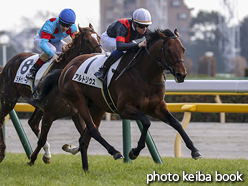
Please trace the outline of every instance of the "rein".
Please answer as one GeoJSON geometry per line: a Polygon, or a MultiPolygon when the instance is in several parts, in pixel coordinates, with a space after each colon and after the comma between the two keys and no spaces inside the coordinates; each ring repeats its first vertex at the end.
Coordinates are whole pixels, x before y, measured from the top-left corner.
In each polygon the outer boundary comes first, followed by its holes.
{"type": "MultiPolygon", "coordinates": [[[[153,57],[147,48],[148,47],[144,47],[145,49],[145,50],[150,57],[156,62],[157,62],[158,66],[161,66],[164,70],[168,70],[174,75],[175,73],[173,69],[172,70],[172,65],[173,65],[178,62],[184,62],[184,60],[183,59],[179,59],[175,61],[171,64],[170,65],[168,64],[166,59],[165,57],[164,48],[166,41],[168,41],[170,39],[175,39],[178,37],[176,36],[170,36],[172,37],[168,37],[162,40],[162,45],[159,49],[159,53],[162,49],[163,60],[164,58],[164,64],[156,59],[157,58],[153,57]]],[[[155,85],[161,85],[165,83],[165,81],[164,81],[160,83],[156,83],[148,81],[143,75],[142,77],[142,75],[137,65],[136,64],[136,69],[137,69],[140,76],[144,81],[150,84],[155,85]]],[[[158,52],[158,54],[157,57],[159,54],[158,52]]]]}
{"type": "Polygon", "coordinates": [[[162,40],[162,45],[159,50],[160,52],[162,49],[163,60],[164,58],[164,64],[156,59],[152,56],[146,46],[145,49],[148,55],[156,62],[157,62],[158,66],[160,66],[165,70],[169,70],[171,73],[172,74],[174,75],[175,73],[173,69],[172,68],[173,65],[178,62],[184,62],[184,60],[183,59],[179,59],[175,61],[171,64],[169,65],[167,62],[164,51],[164,47],[167,40],[168,41],[170,39],[175,39],[178,37],[174,36],[170,36],[172,37],[168,37],[162,40]]]}
{"type": "Polygon", "coordinates": [[[101,45],[98,45],[94,47],[93,51],[90,50],[89,52],[85,52],[82,48],[83,48],[82,44],[83,42],[83,38],[86,33],[90,31],[90,32],[94,33],[94,31],[92,30],[88,30],[84,31],[80,36],[81,38],[80,43],[80,47],[78,51],[76,48],[74,50],[79,53],[79,55],[85,54],[94,53],[95,50],[99,47],[101,47],[101,45]]]}
{"type": "MultiPolygon", "coordinates": [[[[165,57],[164,48],[166,41],[168,41],[170,39],[175,39],[179,37],[175,36],[168,37],[164,39],[162,39],[162,45],[159,49],[159,51],[157,57],[162,49],[163,60],[164,58],[164,64],[156,59],[157,58],[153,57],[147,48],[148,47],[144,47],[148,55],[156,62],[157,62],[158,66],[161,66],[164,70],[168,70],[174,75],[175,73],[173,69],[172,70],[172,65],[173,65],[178,62],[184,62],[184,60],[183,59],[179,59],[175,61],[171,64],[169,65],[165,57]]],[[[141,73],[140,69],[138,68],[137,63],[140,60],[136,60],[133,65],[130,65],[136,58],[138,54],[141,50],[143,48],[140,48],[132,59],[127,66],[127,67],[122,70],[122,71],[115,80],[116,81],[123,73],[125,71],[133,66],[135,66],[137,70],[140,77],[146,82],[153,85],[161,85],[165,83],[165,81],[164,81],[160,83],[156,83],[148,81],[141,73]]]]}

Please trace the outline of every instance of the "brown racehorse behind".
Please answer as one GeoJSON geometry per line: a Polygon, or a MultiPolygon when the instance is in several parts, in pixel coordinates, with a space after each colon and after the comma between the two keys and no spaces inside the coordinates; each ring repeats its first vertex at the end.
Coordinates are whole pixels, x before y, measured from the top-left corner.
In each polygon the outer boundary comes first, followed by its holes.
{"type": "MultiPolygon", "coordinates": [[[[119,74],[136,54],[128,51],[123,57],[117,70],[109,86],[109,92],[121,118],[123,119],[140,120],[143,126],[143,130],[140,138],[138,142],[138,146],[130,151],[129,156],[132,159],[136,159],[140,152],[145,146],[145,140],[147,131],[151,124],[148,115],[152,117],[157,118],[168,124],[180,133],[187,147],[191,150],[191,154],[194,159],[201,158],[201,153],[197,150],[177,119],[170,113],[164,100],[165,92],[165,84],[163,78],[163,74],[164,70],[170,70],[177,82],[183,82],[186,76],[186,70],[183,61],[184,53],[185,49],[179,39],[179,34],[176,29],[173,34],[170,30],[159,30],[159,29],[149,34],[147,45],[147,50],[144,49],[138,53],[135,59],[121,76],[116,80],[119,74]]],[[[82,162],[84,170],[88,170],[87,150],[89,138],[92,137],[105,147],[109,153],[116,159],[120,158],[121,154],[103,138],[97,128],[105,112],[113,112],[106,103],[101,93],[101,89],[84,84],[76,82],[72,80],[75,73],[82,63],[89,58],[95,56],[86,54],[75,58],[65,67],[60,76],[58,85],[61,94],[78,110],[80,115],[85,122],[87,126],[88,133],[84,133],[79,139],[82,162]]]]}
{"type": "MultiPolygon", "coordinates": [[[[0,97],[1,101],[0,114],[0,162],[2,161],[5,155],[5,151],[6,147],[3,136],[3,124],[5,116],[12,110],[20,97],[21,96],[26,99],[30,98],[32,96],[32,92],[30,87],[26,85],[14,83],[14,79],[17,71],[21,63],[26,59],[35,54],[29,53],[20,53],[11,58],[5,66],[0,74],[0,97]]],[[[63,69],[67,64],[70,61],[75,57],[81,54],[90,53],[94,52],[101,53],[102,49],[100,45],[100,38],[90,23],[88,27],[83,28],[79,27],[79,32],[75,36],[72,41],[72,42],[67,44],[61,56],[62,60],[58,63],[54,63],[53,67],[51,71],[55,69],[63,69]],[[94,37],[91,35],[94,34],[94,37]]],[[[39,123],[43,115],[43,111],[37,108],[29,120],[29,124],[36,136],[38,136],[39,132],[39,123]]],[[[82,119],[77,119],[80,117],[75,114],[75,118],[73,121],[81,134],[84,126],[82,119]]],[[[52,117],[53,121],[59,117],[64,117],[62,112],[60,116],[57,115],[52,117]]],[[[52,119],[45,117],[42,122],[45,122],[52,119]]],[[[59,108],[60,103],[58,103],[59,108]]]]}

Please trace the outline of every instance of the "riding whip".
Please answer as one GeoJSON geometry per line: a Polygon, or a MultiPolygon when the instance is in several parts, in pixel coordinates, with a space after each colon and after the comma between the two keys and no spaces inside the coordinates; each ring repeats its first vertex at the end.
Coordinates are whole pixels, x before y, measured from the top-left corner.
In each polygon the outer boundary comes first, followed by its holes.
{"type": "Polygon", "coordinates": [[[132,62],[136,57],[141,50],[143,48],[140,48],[133,58],[129,63],[122,71],[115,80],[115,81],[119,79],[118,78],[125,72],[123,71],[127,71],[126,70],[132,62]]]}

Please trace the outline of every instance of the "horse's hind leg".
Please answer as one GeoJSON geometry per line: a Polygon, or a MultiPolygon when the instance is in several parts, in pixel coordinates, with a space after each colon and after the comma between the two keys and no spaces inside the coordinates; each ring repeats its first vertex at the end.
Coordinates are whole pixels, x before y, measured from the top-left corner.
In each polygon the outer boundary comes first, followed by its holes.
{"type": "MultiPolygon", "coordinates": [[[[97,141],[103,146],[106,148],[109,154],[114,155],[112,156],[116,159],[122,158],[122,156],[120,152],[118,151],[112,146],[103,138],[98,130],[98,129],[94,123],[89,110],[86,101],[81,99],[81,101],[78,101],[74,104],[76,108],[77,108],[79,112],[81,117],[82,117],[85,122],[89,133],[91,137],[92,137],[97,141]]],[[[80,146],[80,150],[82,154],[82,152],[81,145],[80,146]]]]}
{"type": "Polygon", "coordinates": [[[150,127],[151,123],[149,117],[142,112],[137,109],[132,105],[126,104],[125,108],[126,109],[122,110],[121,115],[122,118],[127,118],[135,120],[139,120],[142,124],[143,128],[140,138],[138,142],[138,146],[135,148],[131,149],[131,150],[129,153],[129,158],[133,160],[136,159],[141,151],[145,146],[145,142],[148,129],[150,127]]]}
{"type": "MultiPolygon", "coordinates": [[[[88,170],[88,166],[87,151],[89,143],[90,143],[91,137],[88,132],[87,128],[85,128],[84,131],[79,140],[81,156],[82,160],[83,168],[84,171],[88,170]]],[[[104,111],[100,109],[95,105],[91,105],[89,109],[94,122],[97,128],[98,129],[100,125],[101,120],[105,112],[106,111],[104,111]]],[[[115,160],[118,159],[122,158],[122,155],[119,153],[118,153],[113,156],[115,160]]]]}
{"type": "MultiPolygon", "coordinates": [[[[72,116],[72,119],[74,123],[76,128],[80,134],[82,136],[83,136],[86,129],[86,126],[84,120],[80,117],[79,113],[76,113],[76,114],[72,116]]],[[[80,151],[79,147],[76,147],[69,144],[64,144],[66,145],[63,145],[62,149],[65,151],[70,153],[74,155],[78,153],[80,151]]]]}
{"type": "Polygon", "coordinates": [[[28,121],[28,123],[30,127],[37,137],[38,137],[38,134],[40,130],[39,127],[40,120],[41,120],[43,115],[43,111],[37,108],[35,108],[35,110],[28,121]]]}

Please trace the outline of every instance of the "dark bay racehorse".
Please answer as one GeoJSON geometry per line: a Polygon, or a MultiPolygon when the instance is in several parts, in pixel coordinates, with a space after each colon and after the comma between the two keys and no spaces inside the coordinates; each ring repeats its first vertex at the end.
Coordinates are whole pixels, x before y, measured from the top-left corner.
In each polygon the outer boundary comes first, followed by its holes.
{"type": "MultiPolygon", "coordinates": [[[[177,119],[170,113],[164,100],[165,92],[165,84],[163,78],[163,73],[165,69],[171,72],[177,82],[183,82],[186,76],[186,70],[183,61],[184,53],[185,49],[179,39],[179,34],[176,29],[173,34],[170,30],[159,30],[159,29],[149,34],[149,38],[147,42],[147,48],[138,53],[135,59],[122,75],[116,80],[118,75],[127,65],[135,55],[135,53],[127,52],[122,59],[115,75],[109,86],[109,91],[111,95],[113,102],[117,109],[119,114],[122,119],[140,120],[143,126],[143,130],[140,138],[138,142],[138,146],[130,151],[129,156],[132,159],[136,159],[140,152],[145,146],[145,140],[147,131],[151,124],[148,115],[157,118],[171,126],[180,133],[187,147],[191,150],[191,154],[194,159],[201,158],[201,153],[197,150],[177,119]]],[[[58,85],[61,94],[79,111],[80,115],[87,125],[88,132],[83,134],[79,139],[82,162],[84,170],[88,170],[87,149],[90,137],[92,137],[105,147],[109,153],[116,159],[120,158],[121,154],[103,138],[98,130],[98,127],[105,112],[113,112],[106,103],[101,93],[101,89],[77,82],[72,80],[75,73],[79,67],[83,62],[91,57],[96,56],[86,54],[75,58],[65,67],[60,76],[58,85]]]]}
{"type": "MultiPolygon", "coordinates": [[[[21,63],[26,59],[35,54],[29,53],[20,53],[11,58],[5,66],[3,70],[0,74],[0,97],[1,101],[0,114],[0,162],[2,161],[5,155],[5,151],[6,147],[3,136],[3,124],[5,116],[12,110],[20,97],[21,96],[26,99],[31,98],[32,94],[31,88],[27,85],[19,84],[13,82],[17,71],[21,63]]],[[[71,43],[68,43],[63,50],[61,57],[61,61],[58,63],[55,62],[51,71],[55,69],[63,69],[67,64],[70,61],[75,57],[81,54],[97,52],[98,53],[104,52],[103,51],[100,44],[100,38],[94,30],[93,26],[90,23],[89,26],[84,28],[78,27],[80,31],[76,34],[71,43]]],[[[39,123],[43,115],[43,111],[39,109],[35,109],[35,111],[29,120],[29,124],[36,136],[38,136],[39,132],[39,123]]],[[[80,131],[84,124],[80,120],[76,118],[74,120],[76,126],[80,131]]],[[[49,119],[45,117],[43,120],[49,119]]]]}

